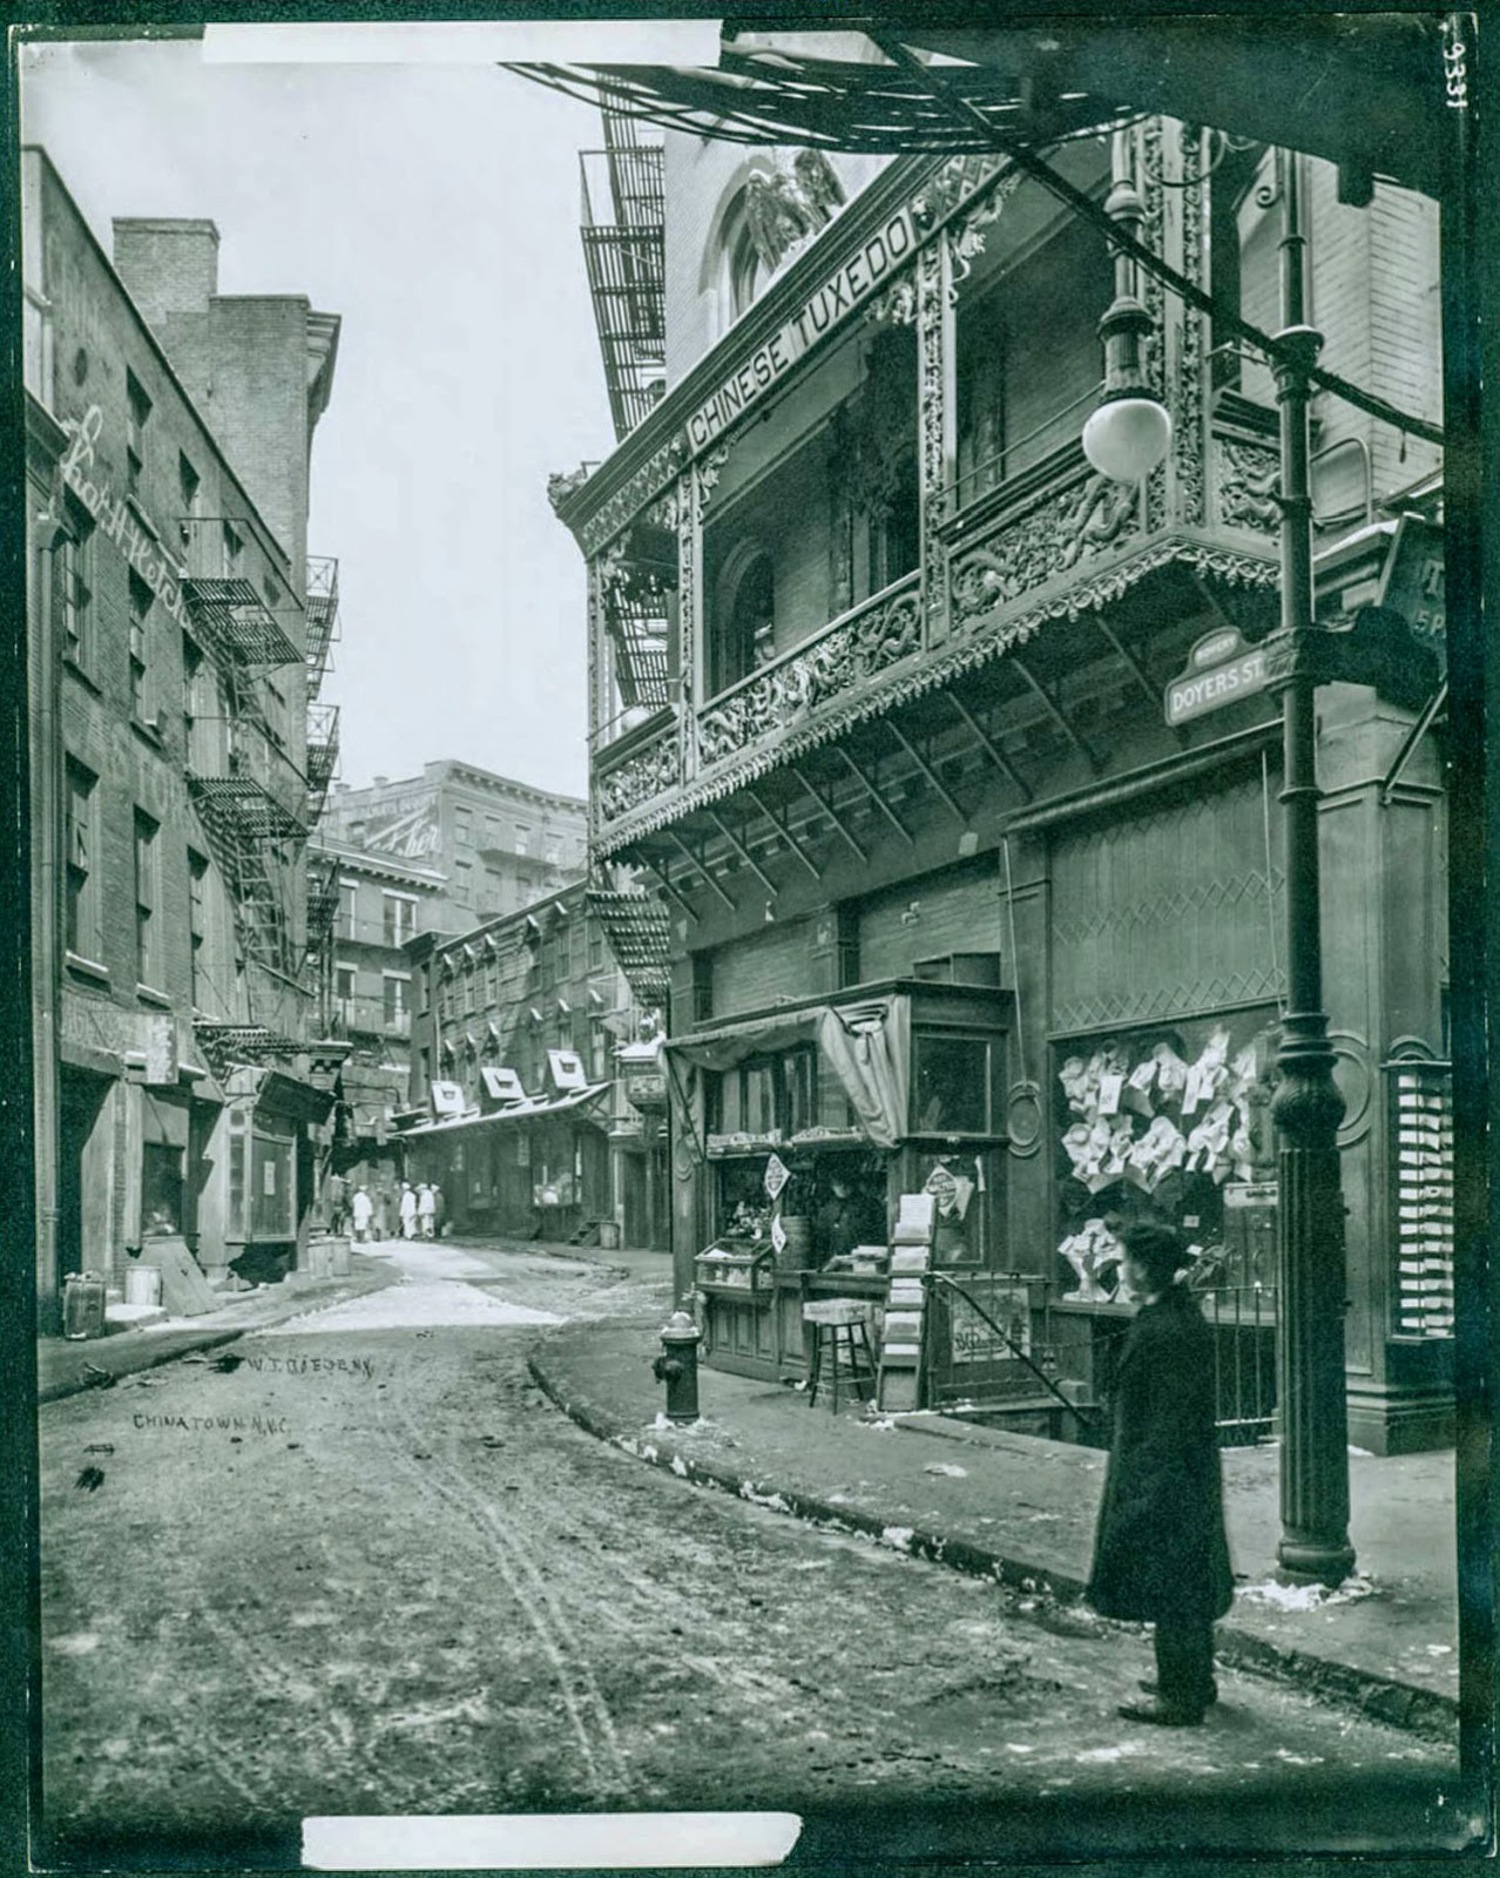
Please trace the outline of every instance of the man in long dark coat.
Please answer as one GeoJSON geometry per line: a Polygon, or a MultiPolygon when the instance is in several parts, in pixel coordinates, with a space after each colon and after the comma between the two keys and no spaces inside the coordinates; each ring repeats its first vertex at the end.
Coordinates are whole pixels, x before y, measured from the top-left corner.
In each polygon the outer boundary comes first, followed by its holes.
{"type": "Polygon", "coordinates": [[[1220,1460],[1216,1437],[1212,1334],[1192,1296],[1175,1277],[1186,1261],[1179,1236],[1169,1228],[1140,1224],[1123,1235],[1125,1272],[1142,1303],[1125,1337],[1116,1382],[1113,1436],[1087,1599],[1107,1618],[1153,1622],[1157,1673],[1153,1700],[1123,1705],[1118,1712],[1129,1720],[1172,1726],[1198,1725],[1217,1695],[1213,1675],[1213,1622],[1231,1607],[1233,1584],[1224,1525],[1220,1460]]]}

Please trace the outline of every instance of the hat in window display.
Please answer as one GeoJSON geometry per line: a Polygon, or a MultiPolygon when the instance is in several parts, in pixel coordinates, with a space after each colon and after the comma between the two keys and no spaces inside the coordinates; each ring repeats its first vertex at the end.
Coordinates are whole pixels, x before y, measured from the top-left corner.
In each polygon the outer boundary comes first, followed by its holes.
{"type": "Polygon", "coordinates": [[[1161,1041],[1154,1046],[1151,1055],[1157,1066],[1155,1084],[1159,1102],[1174,1104],[1180,1102],[1186,1087],[1188,1076],[1188,1066],[1169,1042],[1161,1041]]]}
{"type": "Polygon", "coordinates": [[[1186,1151],[1186,1144],[1180,1130],[1169,1116],[1162,1115],[1154,1118],[1147,1130],[1132,1146],[1128,1157],[1127,1178],[1148,1193],[1154,1193],[1164,1176],[1182,1165],[1186,1151]]]}
{"type": "Polygon", "coordinates": [[[1133,1124],[1127,1115],[1117,1120],[1110,1131],[1108,1147],[1101,1164],[1100,1173],[1104,1184],[1110,1184],[1125,1177],[1134,1140],[1133,1124]]]}
{"type": "Polygon", "coordinates": [[[1221,1183],[1229,1171],[1228,1155],[1230,1134],[1235,1112],[1229,1102],[1217,1102],[1187,1136],[1187,1170],[1208,1173],[1221,1183]]]}
{"type": "Polygon", "coordinates": [[[1121,1096],[1121,1106],[1136,1114],[1149,1118],[1154,1114],[1152,1095],[1159,1066],[1154,1057],[1147,1056],[1131,1070],[1125,1081],[1121,1096]]]}
{"type": "Polygon", "coordinates": [[[1074,1179],[1086,1183],[1095,1165],[1093,1145],[1093,1128],[1086,1122],[1080,1121],[1072,1125],[1062,1136],[1062,1146],[1070,1161],[1074,1179]]]}
{"type": "Polygon", "coordinates": [[[1072,1056],[1065,1060],[1059,1072],[1059,1080],[1068,1099],[1070,1110],[1082,1115],[1086,1110],[1088,1087],[1084,1059],[1078,1056],[1072,1056]]]}
{"type": "Polygon", "coordinates": [[[1063,1296],[1065,1302],[1108,1302],[1111,1293],[1100,1281],[1100,1269],[1119,1257],[1119,1246],[1101,1218],[1086,1220],[1078,1232],[1065,1238],[1058,1247],[1059,1253],[1072,1268],[1078,1281],[1076,1288],[1063,1296]]]}

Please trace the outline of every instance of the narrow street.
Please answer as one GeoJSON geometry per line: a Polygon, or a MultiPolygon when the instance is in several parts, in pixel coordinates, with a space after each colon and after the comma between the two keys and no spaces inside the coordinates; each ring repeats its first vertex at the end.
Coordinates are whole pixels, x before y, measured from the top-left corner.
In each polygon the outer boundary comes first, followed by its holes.
{"type": "Polygon", "coordinates": [[[400,1244],[380,1248],[403,1272],[397,1285],[42,1411],[47,1818],[60,1843],[200,1840],[287,1824],[308,1813],[690,1808],[917,1809],[972,1832],[991,1801],[1041,1844],[1158,1842],[1165,1829],[1192,1843],[1318,1843],[1321,1836],[1419,1844],[1441,1836],[1445,1749],[1353,1719],[1260,1680],[1221,1673],[1222,1702],[1201,1731],[1132,1728],[1113,1712],[1150,1664],[1145,1637],[680,1482],[607,1449],[574,1427],[528,1383],[524,1356],[550,1322],[645,1307],[648,1293],[621,1269],[524,1252],[400,1244]]]}

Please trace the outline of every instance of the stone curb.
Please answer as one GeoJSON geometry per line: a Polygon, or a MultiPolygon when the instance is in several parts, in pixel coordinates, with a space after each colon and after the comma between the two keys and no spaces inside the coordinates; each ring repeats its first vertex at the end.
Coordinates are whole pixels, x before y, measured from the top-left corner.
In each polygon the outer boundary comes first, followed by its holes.
{"type": "MultiPolygon", "coordinates": [[[[544,1366],[542,1345],[527,1356],[529,1376],[556,1407],[584,1431],[631,1456],[692,1483],[713,1487],[735,1497],[829,1530],[862,1535],[899,1551],[1014,1589],[1045,1594],[1061,1604],[1077,1603],[1082,1597],[1084,1582],[1070,1574],[1007,1557],[975,1543],[921,1528],[898,1527],[860,1509],[831,1503],[794,1489],[758,1483],[729,1468],[696,1460],[629,1433],[595,1408],[572,1400],[544,1366]]],[[[1225,1664],[1293,1685],[1321,1701],[1414,1734],[1449,1744],[1458,1728],[1459,1706],[1455,1699],[1259,1638],[1221,1620],[1216,1653],[1225,1664]]]]}
{"type": "MultiPolygon", "coordinates": [[[[37,1406],[107,1387],[118,1381],[200,1352],[218,1348],[252,1334],[273,1330],[280,1324],[325,1302],[328,1307],[384,1289],[397,1280],[379,1272],[367,1275],[377,1281],[342,1290],[322,1301],[309,1292],[287,1300],[287,1309],[266,1320],[208,1330],[159,1333],[149,1344],[130,1342],[116,1345],[109,1353],[118,1366],[95,1365],[108,1379],[79,1375],[60,1378],[37,1388],[37,1406]]],[[[121,1332],[120,1339],[131,1338],[132,1332],[121,1332]]]]}

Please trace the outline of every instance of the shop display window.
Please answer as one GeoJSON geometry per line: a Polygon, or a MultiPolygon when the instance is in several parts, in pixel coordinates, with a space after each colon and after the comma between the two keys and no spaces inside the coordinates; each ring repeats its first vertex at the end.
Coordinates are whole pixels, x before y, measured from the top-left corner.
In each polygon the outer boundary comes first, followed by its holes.
{"type": "Polygon", "coordinates": [[[1262,1009],[1071,1041],[1056,1045],[1054,1086],[1059,1214],[1059,1258],[1073,1275],[1063,1303],[1133,1302],[1122,1275],[1120,1233],[1135,1220],[1152,1220],[1179,1229],[1194,1258],[1189,1282],[1202,1291],[1251,1290],[1269,1296],[1275,1287],[1268,1234],[1248,1231],[1251,1217],[1274,1210],[1276,1158],[1270,1111],[1276,1031],[1274,1011],[1262,1009]]]}
{"type": "Polygon", "coordinates": [[[813,1046],[801,1046],[778,1054],[758,1057],[709,1077],[709,1135],[721,1145],[753,1146],[763,1142],[783,1142],[808,1129],[847,1131],[853,1126],[848,1101],[832,1072],[824,1073],[813,1046]]]}
{"type": "Polygon", "coordinates": [[[909,1149],[902,1190],[930,1193],[936,1201],[933,1240],[934,1268],[959,1267],[998,1269],[1005,1267],[1002,1193],[1005,1157],[998,1149],[981,1152],[937,1152],[909,1149]]]}

